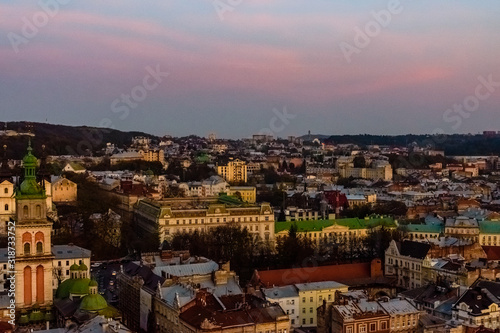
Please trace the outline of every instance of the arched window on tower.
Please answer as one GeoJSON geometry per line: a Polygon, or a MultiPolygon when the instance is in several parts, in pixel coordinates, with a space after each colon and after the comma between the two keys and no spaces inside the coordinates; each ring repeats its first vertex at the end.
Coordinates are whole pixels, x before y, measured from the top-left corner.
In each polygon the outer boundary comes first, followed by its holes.
{"type": "Polygon", "coordinates": [[[26,204],[23,208],[23,217],[28,218],[29,216],[29,209],[27,205],[26,204]]]}
{"type": "Polygon", "coordinates": [[[41,215],[41,207],[42,206],[38,205],[36,207],[36,216],[39,220],[42,216],[41,215]]]}
{"type": "Polygon", "coordinates": [[[32,236],[31,233],[27,232],[25,232],[22,237],[22,244],[24,244],[24,255],[29,255],[31,251],[32,236]]]}
{"type": "Polygon", "coordinates": [[[42,254],[43,252],[44,233],[40,232],[40,231],[35,234],[36,252],[38,254],[42,254]]]}
{"type": "Polygon", "coordinates": [[[24,246],[24,255],[29,255],[30,253],[30,247],[31,249],[30,243],[25,243],[24,246]]]}
{"type": "Polygon", "coordinates": [[[8,211],[9,209],[9,205],[7,204],[6,203],[4,209],[5,207],[5,211],[8,211]]]}

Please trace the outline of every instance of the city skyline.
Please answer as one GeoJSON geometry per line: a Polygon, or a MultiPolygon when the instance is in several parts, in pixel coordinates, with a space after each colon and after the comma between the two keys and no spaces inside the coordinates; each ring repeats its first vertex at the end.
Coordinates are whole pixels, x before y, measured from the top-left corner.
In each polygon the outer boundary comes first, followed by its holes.
{"type": "Polygon", "coordinates": [[[139,5],[128,1],[103,5],[93,1],[82,3],[55,0],[36,3],[6,1],[1,6],[6,17],[0,24],[2,39],[0,46],[0,97],[2,101],[2,121],[24,120],[62,124],[112,127],[124,131],[137,130],[156,135],[170,134],[176,136],[195,134],[202,136],[214,131],[219,137],[241,138],[270,129],[275,136],[314,134],[431,134],[439,130],[448,133],[474,133],[500,128],[492,120],[497,116],[500,104],[500,70],[496,59],[500,58],[498,38],[500,5],[492,1],[477,3],[447,1],[443,2],[379,1],[352,4],[346,1],[305,4],[298,1],[210,1],[139,5]],[[126,100],[122,95],[134,95],[138,98],[126,100]],[[286,109],[290,117],[280,117],[286,109]]]}

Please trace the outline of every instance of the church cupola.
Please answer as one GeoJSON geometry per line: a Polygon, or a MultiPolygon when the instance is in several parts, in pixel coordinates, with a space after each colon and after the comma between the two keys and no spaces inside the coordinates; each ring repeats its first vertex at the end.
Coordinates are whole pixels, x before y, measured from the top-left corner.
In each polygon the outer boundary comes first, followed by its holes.
{"type": "Polygon", "coordinates": [[[31,139],[28,144],[27,153],[23,158],[24,178],[20,186],[19,193],[21,196],[38,197],[44,197],[45,193],[44,189],[37,183],[36,174],[36,170],[38,162],[37,158],[32,154],[31,139]]]}

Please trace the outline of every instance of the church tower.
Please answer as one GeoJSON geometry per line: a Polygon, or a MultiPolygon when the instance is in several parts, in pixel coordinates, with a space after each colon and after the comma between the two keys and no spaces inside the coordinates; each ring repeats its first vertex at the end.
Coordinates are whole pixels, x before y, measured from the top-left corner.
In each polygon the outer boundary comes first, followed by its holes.
{"type": "Polygon", "coordinates": [[[32,153],[31,143],[29,143],[27,153],[23,159],[24,178],[16,193],[16,307],[21,308],[30,308],[34,305],[51,305],[53,300],[52,281],[52,268],[54,256],[51,251],[51,238],[52,224],[47,218],[46,194],[44,188],[38,184],[36,171],[38,160],[32,153]]]}
{"type": "Polygon", "coordinates": [[[13,174],[8,164],[7,151],[7,147],[5,144],[3,147],[3,157],[1,162],[0,173],[0,235],[7,236],[7,228],[9,220],[14,217],[15,211],[14,184],[13,178],[13,174]]]}

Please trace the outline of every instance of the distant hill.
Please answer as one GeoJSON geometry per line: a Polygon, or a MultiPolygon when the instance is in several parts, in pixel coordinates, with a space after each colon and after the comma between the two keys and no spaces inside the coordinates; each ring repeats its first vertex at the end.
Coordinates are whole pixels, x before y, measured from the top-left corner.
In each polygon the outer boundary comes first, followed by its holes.
{"type": "MultiPolygon", "coordinates": [[[[428,135],[416,135],[412,134],[404,135],[372,135],[364,134],[362,135],[333,135],[329,136],[323,135],[311,135],[312,139],[319,137],[322,142],[336,144],[343,144],[352,143],[364,147],[368,145],[403,146],[407,146],[415,142],[421,147],[431,146],[435,149],[444,150],[446,155],[451,156],[473,156],[500,155],[500,136],[487,136],[480,134],[475,135],[463,134],[456,134],[436,137],[428,135]]],[[[307,140],[308,134],[301,137],[307,140]]]]}
{"type": "MultiPolygon", "coordinates": [[[[136,136],[143,136],[155,139],[158,137],[146,133],[135,131],[131,132],[127,132],[111,129],[100,128],[84,126],[74,126],[58,125],[42,123],[31,123],[35,135],[32,139],[35,155],[39,155],[42,149],[41,145],[46,145],[46,150],[49,155],[58,155],[83,154],[88,149],[94,152],[99,150],[106,146],[107,141],[113,143],[119,147],[128,146],[131,142],[132,138],[136,136]]],[[[7,145],[9,158],[14,159],[21,159],[25,152],[28,140],[28,135],[16,136],[12,136],[0,135],[0,146],[7,145]]],[[[27,133],[27,122],[7,122],[7,130],[23,133],[27,133]]],[[[3,126],[0,131],[4,129],[3,126]]]]}

